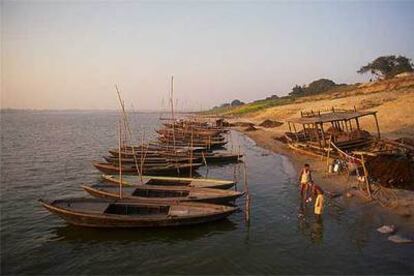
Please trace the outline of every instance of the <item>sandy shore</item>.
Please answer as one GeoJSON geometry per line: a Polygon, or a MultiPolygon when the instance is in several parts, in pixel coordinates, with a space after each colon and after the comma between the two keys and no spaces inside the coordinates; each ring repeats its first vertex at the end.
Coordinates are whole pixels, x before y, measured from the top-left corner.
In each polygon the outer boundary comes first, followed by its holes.
{"type": "Polygon", "coordinates": [[[376,201],[369,200],[363,196],[360,192],[351,188],[355,183],[355,177],[348,177],[344,175],[326,175],[326,159],[320,157],[316,157],[295,152],[289,149],[286,144],[274,139],[278,132],[271,129],[259,128],[255,131],[246,131],[242,128],[236,129],[243,133],[255,141],[257,145],[279,154],[287,156],[291,161],[298,172],[300,171],[304,163],[310,163],[314,181],[324,189],[329,194],[341,194],[341,196],[334,199],[342,201],[351,208],[368,208],[377,216],[381,216],[385,224],[394,224],[402,231],[410,234],[414,233],[414,192],[395,189],[398,199],[398,206],[392,209],[383,207],[376,201]],[[349,192],[351,196],[345,196],[349,192]]]}
{"type": "MultiPolygon", "coordinates": [[[[398,205],[394,209],[382,207],[378,202],[369,200],[356,190],[352,188],[356,181],[355,177],[349,177],[342,175],[326,175],[326,160],[320,157],[307,155],[293,151],[284,144],[273,138],[283,136],[285,132],[289,131],[288,126],[285,122],[293,118],[300,118],[301,111],[320,110],[326,110],[332,108],[352,109],[354,106],[357,110],[370,111],[377,111],[378,118],[382,137],[393,139],[403,137],[414,138],[414,117],[411,110],[414,106],[414,75],[403,79],[396,78],[389,80],[363,84],[354,90],[338,93],[326,93],[299,98],[288,104],[266,108],[258,111],[240,114],[215,114],[219,117],[225,115],[227,120],[232,123],[239,122],[253,123],[257,129],[256,131],[245,131],[246,127],[239,127],[238,130],[251,138],[260,146],[288,157],[299,172],[305,162],[311,164],[314,181],[325,190],[332,193],[340,193],[344,195],[338,198],[350,206],[356,204],[356,208],[371,208],[373,214],[384,217],[384,223],[399,225],[407,229],[414,235],[414,192],[405,190],[393,189],[398,198],[398,205]],[[264,128],[259,126],[264,120],[271,120],[284,123],[282,125],[272,128],[264,128]],[[353,195],[350,197],[344,196],[349,192],[353,195]]],[[[371,118],[362,118],[360,122],[361,128],[372,133],[376,133],[375,121],[371,118]]]]}

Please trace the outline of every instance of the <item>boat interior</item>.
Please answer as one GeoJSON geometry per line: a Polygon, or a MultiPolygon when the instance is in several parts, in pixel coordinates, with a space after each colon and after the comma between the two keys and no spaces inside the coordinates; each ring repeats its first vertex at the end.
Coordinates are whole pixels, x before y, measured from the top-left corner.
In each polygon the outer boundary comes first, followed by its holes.
{"type": "Polygon", "coordinates": [[[107,201],[94,198],[88,199],[83,198],[78,200],[77,199],[65,200],[57,200],[53,201],[51,205],[52,205],[58,208],[68,209],[72,211],[86,212],[102,213],[106,210],[110,202],[107,201]]]}
{"type": "Polygon", "coordinates": [[[151,179],[144,184],[148,185],[165,186],[189,186],[191,183],[191,181],[180,180],[176,180],[158,179],[151,179]]]}
{"type": "Polygon", "coordinates": [[[170,208],[170,206],[149,206],[125,204],[121,204],[113,203],[114,204],[109,204],[109,205],[104,212],[104,213],[109,214],[124,215],[133,216],[156,215],[168,215],[170,208]]]}
{"type": "Polygon", "coordinates": [[[179,191],[171,190],[161,190],[143,189],[138,188],[131,194],[134,196],[143,197],[158,198],[177,197],[186,197],[189,195],[189,191],[183,191],[177,190],[179,191]]]}

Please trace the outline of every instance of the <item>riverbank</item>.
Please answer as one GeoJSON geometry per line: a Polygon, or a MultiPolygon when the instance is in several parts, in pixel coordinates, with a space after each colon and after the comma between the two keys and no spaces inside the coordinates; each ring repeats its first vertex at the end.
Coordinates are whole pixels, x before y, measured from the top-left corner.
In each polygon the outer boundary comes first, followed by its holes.
{"type": "MultiPolygon", "coordinates": [[[[356,179],[340,175],[326,175],[326,160],[296,152],[290,149],[284,144],[275,138],[283,137],[289,128],[286,122],[291,119],[301,117],[301,111],[311,111],[326,110],[331,108],[348,110],[355,108],[360,111],[377,111],[377,114],[381,136],[390,139],[405,138],[412,139],[414,135],[414,116],[411,115],[414,104],[414,74],[407,77],[373,82],[357,85],[351,85],[347,89],[298,98],[279,105],[266,107],[259,109],[248,109],[253,103],[231,109],[223,113],[209,114],[218,117],[225,117],[230,123],[238,123],[242,122],[254,125],[253,131],[246,131],[246,124],[237,129],[251,138],[262,147],[286,156],[291,160],[298,172],[305,163],[310,163],[312,168],[315,182],[328,191],[335,194],[343,194],[352,193],[351,197],[340,196],[340,200],[349,205],[356,204],[358,208],[369,206],[376,215],[384,216],[384,223],[402,225],[414,234],[414,192],[405,190],[393,189],[398,198],[398,206],[392,209],[383,207],[377,202],[369,201],[355,189],[351,189],[356,179]],[[259,126],[270,119],[274,125],[267,128],[259,126]]],[[[360,123],[361,128],[371,133],[376,133],[377,127],[374,120],[367,118],[361,118],[360,123]]]]}
{"type": "Polygon", "coordinates": [[[326,175],[326,159],[298,153],[288,148],[287,145],[275,139],[275,130],[257,127],[257,131],[245,131],[245,128],[237,128],[237,130],[243,133],[256,142],[257,145],[271,151],[288,157],[298,173],[301,169],[304,163],[308,163],[311,165],[314,181],[330,194],[341,195],[334,200],[338,200],[348,207],[357,209],[362,208],[370,208],[374,214],[381,217],[384,224],[394,224],[399,228],[400,232],[410,235],[414,234],[414,192],[405,190],[395,189],[394,190],[398,197],[398,206],[392,209],[383,207],[377,202],[369,200],[356,190],[351,188],[355,183],[354,177],[349,179],[344,175],[326,175]]]}
{"type": "MultiPolygon", "coordinates": [[[[359,111],[377,111],[377,115],[382,135],[388,138],[393,139],[404,137],[414,137],[414,116],[411,115],[414,104],[414,75],[404,78],[394,78],[394,79],[362,84],[358,86],[354,85],[348,90],[334,91],[330,93],[325,93],[297,98],[282,104],[268,107],[257,110],[248,108],[252,103],[233,108],[225,112],[208,114],[211,116],[231,118],[237,121],[246,121],[258,125],[267,120],[282,122],[295,118],[301,117],[301,111],[314,111],[332,109],[330,108],[351,110],[355,108],[359,111]]],[[[376,126],[374,121],[369,118],[360,118],[360,124],[361,128],[372,133],[376,133],[376,126]]],[[[283,135],[289,129],[287,124],[283,124],[270,130],[276,134],[283,135]]]]}

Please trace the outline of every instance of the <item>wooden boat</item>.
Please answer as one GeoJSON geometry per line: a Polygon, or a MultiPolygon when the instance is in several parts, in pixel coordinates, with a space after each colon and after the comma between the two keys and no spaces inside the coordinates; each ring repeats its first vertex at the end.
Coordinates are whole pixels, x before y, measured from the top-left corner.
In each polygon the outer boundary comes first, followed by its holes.
{"type": "MultiPolygon", "coordinates": [[[[172,164],[164,166],[144,166],[141,173],[148,175],[175,175],[180,174],[187,173],[191,170],[196,170],[204,164],[200,163],[188,164],[182,164],[178,163],[176,164],[172,164]]],[[[93,162],[94,167],[100,171],[106,174],[115,174],[119,173],[119,166],[109,163],[97,162],[93,162]]],[[[135,164],[126,164],[122,166],[122,173],[128,175],[137,175],[137,170],[135,164]]]]}
{"type": "MultiPolygon", "coordinates": [[[[146,166],[163,165],[169,165],[177,163],[189,163],[190,158],[183,157],[179,157],[175,158],[171,156],[172,157],[165,158],[159,157],[161,158],[146,158],[142,161],[146,166]]],[[[110,163],[119,164],[119,158],[114,156],[103,156],[106,162],[110,163]]],[[[125,157],[121,159],[123,165],[124,164],[135,164],[135,160],[132,156],[132,158],[125,158],[125,157]]],[[[200,163],[202,160],[201,156],[196,158],[192,158],[192,162],[195,163],[200,163]]],[[[137,157],[136,159],[139,166],[141,163],[141,159],[137,157]]]]}
{"type": "Polygon", "coordinates": [[[177,203],[125,202],[117,200],[113,201],[109,201],[93,198],[70,198],[51,201],[47,201],[39,200],[44,207],[52,213],[57,215],[70,224],[87,227],[110,228],[159,227],[189,225],[205,223],[225,218],[239,209],[236,207],[190,202],[177,203]]]}
{"type": "Polygon", "coordinates": [[[235,154],[223,152],[217,153],[207,154],[206,154],[204,158],[205,158],[207,163],[223,163],[236,162],[240,161],[243,156],[242,154],[235,154]]]}
{"type": "MultiPolygon", "coordinates": [[[[162,150],[147,152],[132,151],[132,150],[125,149],[121,151],[121,156],[124,158],[134,158],[134,154],[137,158],[145,157],[146,160],[164,158],[170,158],[168,159],[177,158],[188,158],[190,154],[190,152],[186,150],[182,149],[177,149],[176,151],[170,150],[162,150]]],[[[119,156],[119,150],[117,149],[111,149],[107,151],[114,157],[118,158],[119,156]]]]}
{"type": "MultiPolygon", "coordinates": [[[[142,176],[143,184],[147,185],[166,186],[181,186],[203,188],[228,189],[232,187],[236,184],[234,181],[228,180],[215,179],[205,178],[192,178],[176,177],[154,176],[142,176]]],[[[137,185],[141,184],[141,179],[136,176],[122,176],[122,185],[137,185]]],[[[105,182],[114,184],[119,186],[120,182],[119,176],[115,175],[102,175],[102,178],[105,182]]]]}
{"type": "MultiPolygon", "coordinates": [[[[192,152],[182,146],[176,145],[176,150],[161,150],[144,153],[127,149],[121,150],[121,157],[126,158],[133,159],[135,155],[135,157],[140,159],[145,157],[145,160],[150,160],[173,159],[188,159],[192,152]]],[[[197,150],[193,151],[193,157],[197,154],[201,155],[201,152],[207,153],[208,152],[212,152],[203,147],[196,147],[197,150]]],[[[112,157],[119,158],[119,149],[111,149],[108,151],[112,157]]],[[[165,145],[165,147],[172,147],[170,144],[169,145],[165,145]]]]}
{"type": "MultiPolygon", "coordinates": [[[[184,129],[189,130],[187,129],[192,129],[196,131],[217,131],[221,133],[225,133],[229,132],[229,129],[224,127],[220,127],[209,125],[205,123],[200,124],[186,121],[187,122],[174,122],[174,128],[177,129],[184,129]]],[[[173,123],[163,123],[163,125],[167,128],[171,128],[173,127],[173,123]]]]}
{"type": "Polygon", "coordinates": [[[179,133],[169,132],[164,132],[159,130],[155,131],[161,136],[171,139],[176,138],[174,139],[182,140],[191,141],[191,138],[194,141],[202,142],[215,141],[223,141],[227,138],[221,135],[215,136],[198,136],[184,135],[179,133]]]}
{"type": "MultiPolygon", "coordinates": [[[[163,151],[156,150],[148,151],[143,151],[145,152],[134,150],[135,151],[129,150],[123,150],[122,149],[121,154],[122,157],[133,158],[134,155],[138,157],[139,159],[141,156],[145,156],[145,158],[160,158],[164,156],[163,151]]],[[[117,149],[111,149],[107,151],[115,157],[119,157],[119,150],[117,149]]]]}
{"type": "Polygon", "coordinates": [[[187,152],[191,151],[195,152],[200,151],[204,151],[207,149],[204,147],[199,147],[183,146],[179,147],[179,146],[174,147],[173,145],[168,145],[160,144],[156,142],[150,142],[150,143],[143,145],[131,146],[129,145],[122,148],[124,150],[132,150],[132,147],[134,147],[134,150],[140,149],[141,150],[142,148],[150,150],[167,151],[180,151],[187,152]]]}
{"type": "MultiPolygon", "coordinates": [[[[201,146],[209,148],[207,149],[220,148],[227,144],[227,141],[215,141],[207,142],[209,141],[201,142],[193,141],[193,146],[201,146]]],[[[159,136],[158,139],[161,143],[169,144],[173,144],[173,139],[167,138],[163,136],[159,136]]],[[[181,146],[185,146],[191,143],[189,141],[176,139],[175,142],[176,145],[181,146]]]]}
{"type": "MultiPolygon", "coordinates": [[[[174,132],[181,134],[203,136],[216,136],[224,132],[223,130],[219,129],[211,129],[199,127],[180,127],[174,126],[174,132]]],[[[157,131],[166,132],[173,132],[173,128],[172,124],[170,125],[163,125],[166,127],[157,131]]]]}
{"type": "MultiPolygon", "coordinates": [[[[212,203],[221,204],[225,204],[234,201],[245,193],[236,191],[204,188],[197,188],[182,186],[166,186],[144,185],[131,185],[122,187],[122,200],[126,201],[141,202],[150,201],[154,202],[175,201],[183,202],[192,201],[212,203]]],[[[115,199],[119,198],[119,187],[111,184],[96,184],[90,186],[82,185],[81,187],[92,196],[107,199],[115,199]]]]}
{"type": "MultiPolygon", "coordinates": [[[[152,166],[157,165],[168,165],[169,161],[165,158],[160,157],[159,159],[158,157],[154,158],[150,157],[149,159],[145,158],[144,164],[147,166],[150,165],[152,166]]],[[[140,166],[141,162],[141,158],[137,157],[135,158],[137,159],[131,158],[122,157],[122,164],[135,164],[135,159],[140,166]]],[[[106,162],[110,163],[119,164],[119,158],[111,155],[112,156],[103,156],[103,158],[106,162]]]]}
{"type": "Polygon", "coordinates": [[[193,139],[212,139],[210,140],[217,139],[224,139],[224,137],[220,135],[220,131],[211,131],[207,132],[203,131],[188,130],[182,129],[175,129],[174,131],[171,129],[159,129],[155,131],[161,135],[172,137],[172,136],[191,139],[189,138],[193,137],[193,139]]]}

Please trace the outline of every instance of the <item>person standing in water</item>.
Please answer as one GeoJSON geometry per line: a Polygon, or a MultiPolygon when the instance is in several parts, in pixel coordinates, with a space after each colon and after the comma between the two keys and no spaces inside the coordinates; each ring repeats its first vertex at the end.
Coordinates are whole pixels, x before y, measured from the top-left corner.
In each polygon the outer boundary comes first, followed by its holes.
{"type": "Polygon", "coordinates": [[[321,216],[323,212],[324,202],[324,193],[320,186],[316,185],[315,184],[313,189],[316,197],[314,207],[314,213],[317,218],[318,222],[319,221],[321,220],[321,216]]]}
{"type": "Polygon", "coordinates": [[[312,180],[312,178],[309,164],[304,164],[303,170],[302,168],[299,178],[300,186],[300,191],[301,199],[308,199],[308,193],[312,180]]]}

